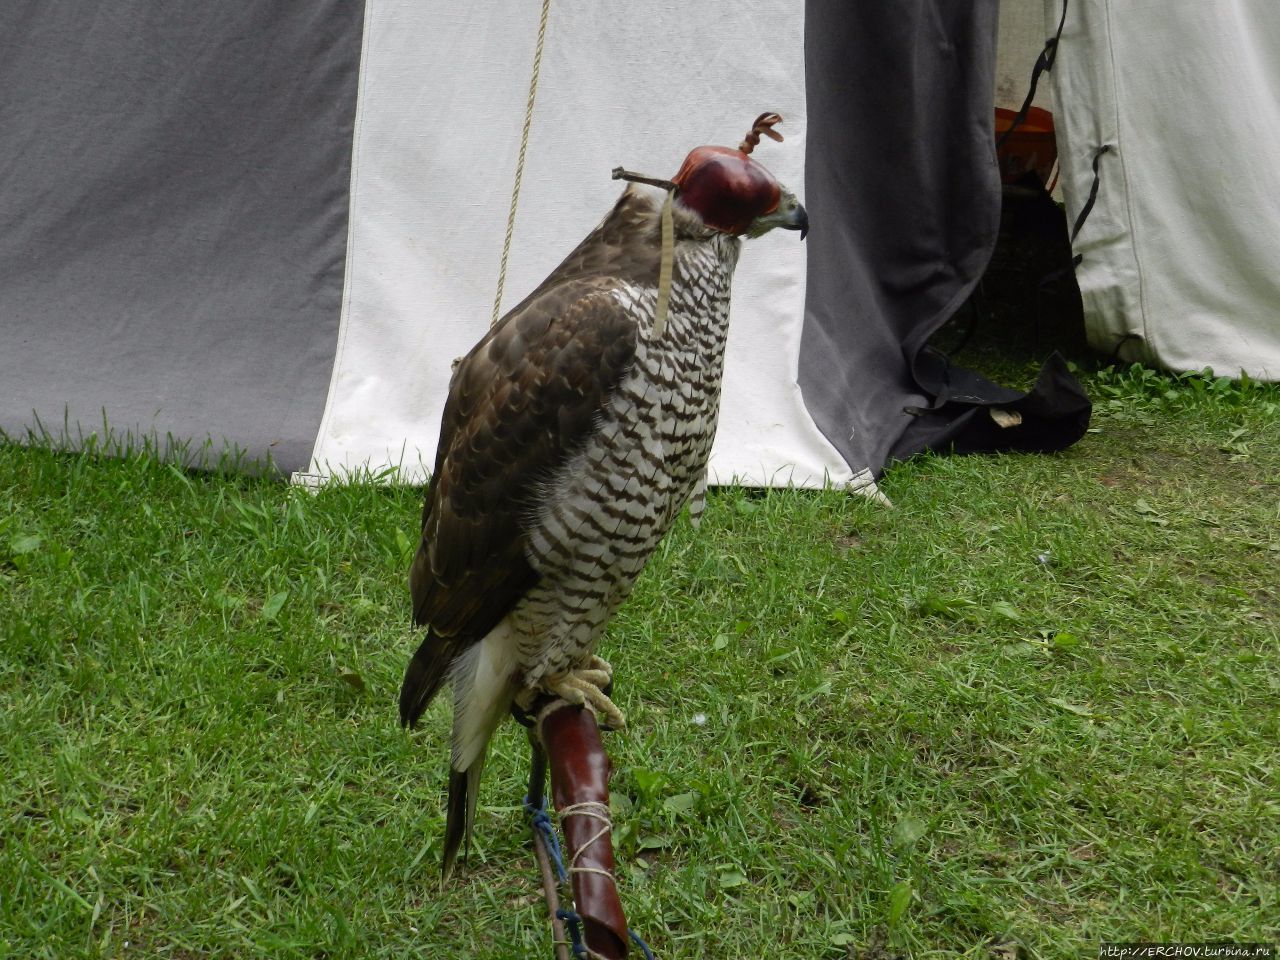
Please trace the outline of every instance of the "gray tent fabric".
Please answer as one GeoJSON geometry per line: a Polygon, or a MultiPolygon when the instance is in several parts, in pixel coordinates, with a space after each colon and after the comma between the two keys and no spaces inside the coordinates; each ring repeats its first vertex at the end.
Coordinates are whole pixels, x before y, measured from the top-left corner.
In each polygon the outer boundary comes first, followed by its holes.
{"type": "Polygon", "coordinates": [[[998,0],[957,4],[939,0],[918,0],[850,5],[834,0],[809,0],[806,6],[806,64],[810,138],[806,169],[811,224],[808,296],[800,364],[800,386],[814,421],[847,461],[879,472],[887,461],[928,449],[1057,449],[1074,443],[1088,426],[1089,402],[1060,359],[1052,359],[1028,397],[952,367],[927,342],[967,299],[982,276],[997,240],[1001,198],[993,135],[993,96],[998,0]],[[1024,420],[1018,427],[1001,429],[983,408],[996,405],[1013,407],[1024,420]]]}
{"type": "Polygon", "coordinates": [[[271,459],[283,470],[301,469],[307,462],[328,389],[343,288],[350,159],[364,4],[342,0],[280,0],[265,5],[150,0],[9,0],[0,7],[0,126],[4,145],[0,181],[0,430],[19,438],[38,423],[57,437],[67,425],[72,439],[103,430],[166,438],[233,445],[253,460],[271,459]]]}

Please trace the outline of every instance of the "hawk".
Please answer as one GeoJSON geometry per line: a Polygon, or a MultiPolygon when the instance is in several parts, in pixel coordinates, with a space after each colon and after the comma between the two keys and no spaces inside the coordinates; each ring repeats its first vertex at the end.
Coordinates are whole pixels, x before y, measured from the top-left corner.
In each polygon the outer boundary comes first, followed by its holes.
{"type": "Polygon", "coordinates": [[[415,624],[428,630],[406,670],[399,701],[401,722],[412,727],[446,680],[452,685],[453,727],[442,875],[451,876],[464,835],[469,840],[488,741],[510,707],[544,692],[601,712],[617,727],[622,717],[602,692],[612,674],[594,652],[599,638],[679,512],[701,487],[717,424],[729,313],[730,287],[743,236],[758,237],[777,227],[807,232],[808,216],[799,201],[750,155],[761,134],[782,140],[772,128],[782,118],[765,113],[738,148],[703,146],[691,151],[671,182],[623,176],[668,187],[668,195],[631,182],[606,217],[542,283],[494,326],[454,368],[422,516],[422,537],[409,573],[415,624]]]}

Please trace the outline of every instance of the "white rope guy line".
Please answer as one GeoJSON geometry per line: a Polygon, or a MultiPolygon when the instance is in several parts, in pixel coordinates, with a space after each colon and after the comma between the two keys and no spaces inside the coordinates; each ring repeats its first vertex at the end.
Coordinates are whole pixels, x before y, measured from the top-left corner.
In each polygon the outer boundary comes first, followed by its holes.
{"type": "Polygon", "coordinates": [[[492,312],[491,325],[496,325],[499,319],[522,179],[525,163],[538,82],[549,16],[550,0],[542,0],[540,20],[531,75],[510,207],[508,215],[498,280],[492,312]]]}

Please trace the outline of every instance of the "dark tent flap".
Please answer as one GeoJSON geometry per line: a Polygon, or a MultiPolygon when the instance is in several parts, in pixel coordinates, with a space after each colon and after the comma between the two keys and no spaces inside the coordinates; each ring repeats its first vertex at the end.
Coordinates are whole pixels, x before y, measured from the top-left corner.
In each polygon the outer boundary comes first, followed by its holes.
{"type": "Polygon", "coordinates": [[[850,6],[835,0],[809,0],[805,11],[808,111],[807,204],[811,219],[809,279],[799,378],[806,404],[823,433],[853,467],[879,472],[887,460],[926,450],[1060,449],[1078,440],[1088,426],[1089,402],[1059,356],[1049,361],[1035,389],[1025,396],[950,365],[927,342],[970,296],[991,259],[1000,223],[1001,195],[993,132],[997,0],[960,4],[931,0],[850,6]],[[992,406],[1014,410],[1021,424],[1002,428],[986,409],[992,406]]]}

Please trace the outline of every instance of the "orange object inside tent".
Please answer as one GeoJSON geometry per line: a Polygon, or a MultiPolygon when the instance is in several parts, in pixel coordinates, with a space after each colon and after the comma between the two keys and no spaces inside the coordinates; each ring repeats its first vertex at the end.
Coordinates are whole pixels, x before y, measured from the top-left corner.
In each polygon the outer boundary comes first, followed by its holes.
{"type": "MultiPolygon", "coordinates": [[[[999,146],[997,153],[1002,182],[1008,184],[1015,182],[1028,171],[1034,171],[1050,191],[1053,187],[1054,169],[1057,158],[1056,144],[1052,113],[1041,108],[1031,106],[1025,119],[999,146]]],[[[1009,130],[1017,111],[996,107],[994,131],[997,142],[1009,130]]]]}

